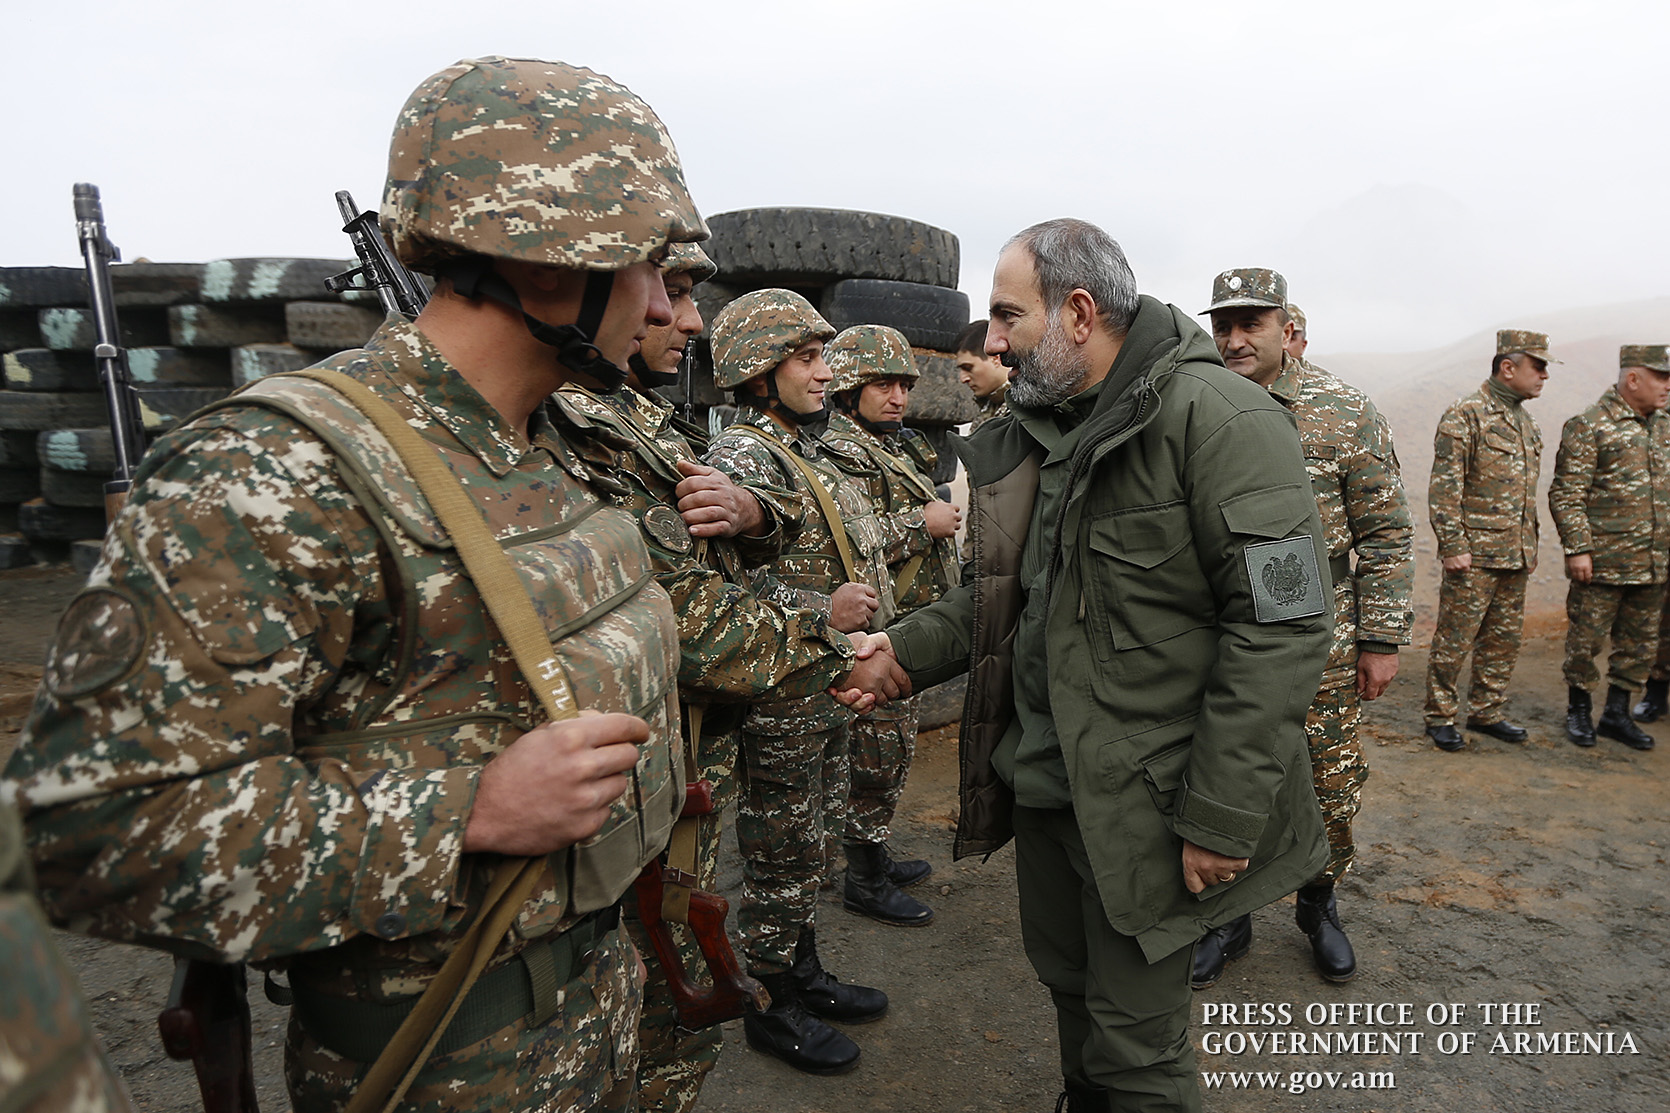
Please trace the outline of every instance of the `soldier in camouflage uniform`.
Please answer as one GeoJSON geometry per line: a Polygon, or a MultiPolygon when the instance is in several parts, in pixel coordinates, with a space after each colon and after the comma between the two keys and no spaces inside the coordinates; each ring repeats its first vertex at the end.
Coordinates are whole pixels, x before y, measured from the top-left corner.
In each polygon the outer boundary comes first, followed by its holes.
{"type": "MultiPolygon", "coordinates": [[[[1229,369],[1267,388],[1295,417],[1331,563],[1335,614],[1333,646],[1305,724],[1315,788],[1327,829],[1330,853],[1322,874],[1297,892],[1296,919],[1310,940],[1317,970],[1330,982],[1347,982],[1356,975],[1356,957],[1339,919],[1334,886],[1354,861],[1353,822],[1369,770],[1357,735],[1362,701],[1380,697],[1398,672],[1398,647],[1411,642],[1413,574],[1412,522],[1389,427],[1366,394],[1292,354],[1293,326],[1284,276],[1271,270],[1251,268],[1226,271],[1215,279],[1210,314],[1216,344],[1229,369]]],[[[1226,961],[1246,954],[1252,938],[1249,915],[1209,932],[1196,949],[1191,985],[1203,989],[1218,980],[1226,961]]]]}
{"type": "Polygon", "coordinates": [[[1670,566],[1670,419],[1662,412],[1670,398],[1670,349],[1663,345],[1625,345],[1620,350],[1620,375],[1595,404],[1565,422],[1548,499],[1566,558],[1568,627],[1563,672],[1568,685],[1567,737],[1578,746],[1595,746],[1597,729],[1592,714],[1590,689],[1599,679],[1594,659],[1609,634],[1608,694],[1597,732],[1639,750],[1652,749],[1655,740],[1631,721],[1629,695],[1643,686],[1653,656],[1670,566]]]}
{"type": "MultiPolygon", "coordinates": [[[[586,464],[618,486],[609,501],[640,519],[660,584],[668,591],[678,617],[681,660],[679,679],[687,752],[694,754],[693,774],[712,788],[712,811],[680,821],[691,825],[692,860],[667,863],[694,876],[699,889],[715,888],[723,810],[736,801],[735,763],[744,703],[776,687],[778,698],[819,695],[833,683],[864,685],[862,678],[844,680],[854,661],[849,637],[829,629],[823,614],[758,600],[741,587],[745,567],[771,559],[801,530],[805,511],[797,496],[762,486],[738,487],[722,473],[698,463],[700,456],[666,402],[650,390],[675,381],[684,347],[703,327],[690,292],[716,270],[697,244],[671,247],[662,273],[673,315],[672,324],[650,328],[623,387],[609,392],[577,375],[555,395],[559,424],[586,464]]],[[[639,1103],[645,1110],[687,1110],[694,1105],[704,1077],[717,1062],[724,1040],[719,1026],[691,1032],[679,1028],[668,980],[629,901],[627,925],[649,970],[640,1025],[639,1103]]],[[[693,936],[680,925],[671,928],[686,970],[698,977],[704,965],[693,936]]]]}
{"type": "MultiPolygon", "coordinates": [[[[953,538],[961,522],[958,508],[940,499],[929,475],[937,462],[924,437],[903,428],[903,414],[919,372],[905,336],[887,326],[859,325],[844,330],[826,347],[825,358],[834,376],[828,388],[836,405],[822,441],[838,462],[856,465],[854,475],[865,480],[888,542],[886,554],[900,616],[936,600],[960,577],[953,538]]],[[[917,927],[933,920],[933,909],[899,890],[924,879],[932,872],[926,860],[893,861],[887,850],[890,827],[913,758],[919,718],[916,699],[862,713],[852,725],[852,788],[843,843],[847,866],[843,897],[844,908],[888,924],[917,927]]]]}
{"type": "Polygon", "coordinates": [[[49,927],[33,895],[32,880],[18,816],[13,806],[0,802],[0,972],[0,1108],[10,1113],[133,1113],[130,1097],[94,1035],[92,1023],[69,965],[53,944],[49,927]]]}
{"type": "Polygon", "coordinates": [[[542,404],[573,373],[616,377],[647,326],[671,321],[657,265],[668,245],[705,236],[670,140],[650,107],[607,77],[558,63],[488,58],[458,62],[420,84],[397,119],[381,218],[401,261],[436,278],[435,294],[415,323],[391,317],[362,349],[338,354],[322,365],[364,385],[435,446],[503,546],[550,636],[553,668],[597,715],[548,723],[432,507],[390,442],[335,388],[303,377],[267,378],[153,445],[89,581],[61,619],[34,710],[7,775],[26,815],[44,903],[54,918],[95,934],[286,973],[294,1001],[284,1059],[297,1113],[341,1109],[475,918],[506,856],[542,860],[545,872],[398,1108],[415,1113],[631,1108],[637,1055],[638,959],[619,923],[618,897],[665,843],[683,800],[677,716],[678,627],[636,521],[599,497],[607,487],[559,437],[542,404]]]}
{"type": "Polygon", "coordinates": [[[955,345],[955,363],[960,382],[970,388],[977,406],[977,415],[969,429],[970,433],[1000,413],[1005,412],[1004,405],[1007,392],[1009,371],[997,357],[986,355],[985,344],[989,321],[982,319],[971,323],[958,335],[955,345]]]}
{"type": "MultiPolygon", "coordinates": [[[[779,699],[774,692],[752,706],[743,726],[737,835],[745,866],[739,922],[750,970],[772,994],[772,1007],[744,1017],[749,1045],[810,1073],[837,1073],[855,1066],[860,1049],[824,1020],[860,1022],[879,1018],[888,1006],[885,994],[867,987],[844,985],[821,969],[812,921],[822,879],[828,872],[825,831],[843,831],[850,781],[848,732],[853,713],[828,697],[779,699]]],[[[741,416],[714,439],[707,461],[742,483],[763,483],[796,491],[806,508],[806,525],[797,541],[753,579],[760,597],[820,610],[837,629],[882,628],[895,609],[883,533],[865,486],[842,471],[816,436],[828,418],[822,402],[831,373],[821,353],[834,331],[805,299],[784,289],[751,292],[724,307],[714,324],[715,385],[733,390],[741,416]]]]}
{"type": "Polygon", "coordinates": [[[1293,326],[1292,335],[1283,348],[1294,360],[1304,361],[1308,345],[1307,322],[1306,317],[1301,308],[1290,301],[1284,308],[1293,326]]]}
{"type": "Polygon", "coordinates": [[[1437,425],[1428,507],[1443,569],[1437,620],[1426,677],[1425,732],[1441,750],[1458,751],[1465,745],[1455,726],[1462,659],[1473,652],[1467,729],[1507,741],[1524,742],[1528,731],[1505,718],[1506,688],[1519,652],[1526,585],[1538,559],[1538,519],[1535,496],[1540,467],[1541,433],[1522,403],[1541,394],[1551,361],[1546,333],[1504,329],[1499,332],[1490,376],[1479,390],[1450,406],[1437,425]]]}
{"type": "Polygon", "coordinates": [[[1656,655],[1649,672],[1641,700],[1637,702],[1632,710],[1632,717],[1639,722],[1655,722],[1660,720],[1670,708],[1670,593],[1667,593],[1665,605],[1661,612],[1656,638],[1656,655]]]}

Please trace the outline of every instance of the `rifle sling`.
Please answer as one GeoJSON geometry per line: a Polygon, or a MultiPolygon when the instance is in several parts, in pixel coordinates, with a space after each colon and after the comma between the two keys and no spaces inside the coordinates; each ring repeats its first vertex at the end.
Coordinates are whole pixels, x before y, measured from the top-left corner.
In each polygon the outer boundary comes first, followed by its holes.
{"type": "Polygon", "coordinates": [[[835,542],[848,583],[864,583],[859,575],[843,519],[829,491],[823,484],[811,465],[790,449],[764,431],[754,426],[740,423],[729,428],[754,436],[785,457],[804,479],[817,502],[835,542]]]}
{"type": "Polygon", "coordinates": [[[905,565],[897,577],[894,584],[894,598],[895,604],[900,603],[910,589],[925,560],[927,550],[916,554],[905,565]]]}
{"type": "MultiPolygon", "coordinates": [[[[477,507],[434,448],[387,403],[359,381],[336,372],[315,368],[292,373],[323,383],[351,401],[389,441],[413,475],[443,525],[525,679],[552,721],[568,720],[579,714],[574,694],[524,586],[477,507]]],[[[431,1054],[498,946],[533,893],[547,880],[544,858],[507,858],[495,868],[480,912],[368,1072],[343,1113],[392,1113],[431,1054]]]]}
{"type": "MultiPolygon", "coordinates": [[[[674,825],[666,855],[668,866],[693,879],[697,878],[699,859],[699,816],[687,816],[679,819],[674,825]]],[[[701,778],[696,756],[699,750],[704,712],[704,705],[691,703],[685,705],[688,738],[685,754],[685,778],[687,784],[693,784],[701,778]]],[[[661,916],[666,921],[688,924],[691,886],[668,879],[664,874],[661,916]]]]}

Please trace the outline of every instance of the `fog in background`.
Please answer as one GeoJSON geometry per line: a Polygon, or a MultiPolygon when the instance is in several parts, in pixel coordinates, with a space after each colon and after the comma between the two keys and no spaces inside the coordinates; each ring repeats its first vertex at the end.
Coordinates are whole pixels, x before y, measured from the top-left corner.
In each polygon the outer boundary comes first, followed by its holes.
{"type": "Polygon", "coordinates": [[[258,255],[347,257],[332,194],[347,187],[365,207],[377,202],[393,115],[421,78],[461,57],[493,53],[563,59],[613,76],[649,101],[668,124],[703,212],[780,205],[858,208],[905,215],[951,229],[962,239],[962,287],[982,314],[997,250],[1010,233],[1040,219],[1073,214],[1101,224],[1124,244],[1143,289],[1192,311],[1205,307],[1213,274],[1232,265],[1281,269],[1310,318],[1314,351],[1417,351],[1503,324],[1538,328],[1538,313],[1670,294],[1665,57],[1670,46],[1670,4],[1641,2],[1145,3],[546,4],[372,3],[98,3],[12,6],[4,20],[8,170],[0,179],[0,265],[78,265],[70,184],[85,179],[101,186],[111,235],[128,260],[191,261],[258,255]]]}

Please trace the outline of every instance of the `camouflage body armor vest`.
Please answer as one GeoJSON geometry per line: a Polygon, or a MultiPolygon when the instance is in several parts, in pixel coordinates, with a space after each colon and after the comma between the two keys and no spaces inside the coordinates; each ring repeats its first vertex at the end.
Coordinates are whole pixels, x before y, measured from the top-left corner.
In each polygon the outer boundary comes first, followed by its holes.
{"type": "MultiPolygon", "coordinates": [[[[548,857],[554,882],[534,892],[495,962],[619,899],[647,862],[663,849],[683,802],[676,722],[677,636],[668,595],[652,579],[650,559],[635,519],[602,503],[573,477],[585,470],[558,446],[564,467],[516,468],[496,477],[436,423],[423,430],[479,507],[527,589],[578,700],[585,707],[636,714],[651,725],[631,782],[597,835],[548,857]]],[[[286,414],[324,440],[338,457],[338,474],[372,520],[385,544],[386,612],[370,619],[391,625],[395,651],[370,660],[348,653],[348,665],[325,699],[297,711],[295,749],[309,764],[349,757],[359,767],[447,768],[484,763],[544,718],[443,528],[394,449],[343,396],[314,381],[279,376],[261,380],[221,405],[257,405],[286,414]]],[[[362,934],[338,948],[289,960],[290,971],[324,992],[393,997],[418,992],[479,908],[496,856],[465,856],[453,903],[462,906],[441,932],[388,940],[362,934]]],[[[397,846],[378,866],[395,874],[404,866],[397,846]]],[[[404,415],[415,409],[402,395],[380,390],[404,415]]],[[[364,354],[325,365],[349,370],[364,354]]]]}

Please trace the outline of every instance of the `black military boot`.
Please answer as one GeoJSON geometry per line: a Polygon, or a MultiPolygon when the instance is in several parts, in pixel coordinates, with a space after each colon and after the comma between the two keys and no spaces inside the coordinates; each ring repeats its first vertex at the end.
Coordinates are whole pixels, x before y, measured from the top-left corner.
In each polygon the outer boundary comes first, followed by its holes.
{"type": "Polygon", "coordinates": [[[1568,687],[1568,705],[1566,731],[1569,740],[1580,747],[1591,747],[1596,745],[1596,733],[1592,715],[1592,703],[1590,694],[1582,688],[1568,687]]]}
{"type": "Polygon", "coordinates": [[[889,880],[896,886],[902,888],[916,884],[924,880],[932,874],[932,865],[924,860],[898,860],[892,859],[889,845],[883,842],[882,847],[884,867],[889,880]]]}
{"type": "Polygon", "coordinates": [[[902,892],[889,877],[885,867],[885,847],[878,843],[854,843],[845,846],[847,865],[843,904],[846,910],[895,926],[920,926],[931,922],[934,916],[933,909],[902,892]]]}
{"type": "Polygon", "coordinates": [[[1197,942],[1194,952],[1190,986],[1196,990],[1209,988],[1220,978],[1227,962],[1241,958],[1249,952],[1252,939],[1251,916],[1247,914],[1211,930],[1197,942]]]}
{"type": "Polygon", "coordinates": [[[1340,924],[1333,882],[1323,881],[1300,888],[1297,893],[1296,920],[1299,927],[1310,939],[1315,965],[1325,979],[1335,983],[1344,983],[1355,977],[1357,968],[1354,951],[1340,924]]]}
{"type": "Polygon", "coordinates": [[[1610,686],[1605,706],[1596,730],[1598,734],[1617,740],[1636,750],[1651,750],[1656,742],[1631,719],[1629,705],[1629,692],[1616,686],[1610,686]]]}
{"type": "Polygon", "coordinates": [[[772,997],[771,1007],[763,1011],[750,1011],[743,1017],[746,1042],[755,1049],[778,1058],[794,1068],[808,1073],[826,1075],[846,1072],[856,1065],[861,1051],[853,1041],[808,1012],[799,995],[797,979],[792,972],[755,975],[772,997]]]}
{"type": "Polygon", "coordinates": [[[1655,722],[1662,718],[1670,708],[1670,680],[1662,679],[1649,679],[1646,683],[1642,699],[1633,707],[1632,714],[1634,719],[1641,722],[1655,722]]]}
{"type": "Polygon", "coordinates": [[[823,969],[816,947],[815,931],[810,925],[803,928],[797,941],[794,964],[790,972],[794,977],[798,999],[806,1010],[815,1016],[843,1023],[863,1023],[876,1020],[886,1013],[889,1003],[886,994],[881,990],[859,985],[847,985],[823,969]]]}
{"type": "Polygon", "coordinates": [[[1067,1077],[1064,1081],[1064,1089],[1056,1102],[1055,1113],[1113,1113],[1111,1092],[1105,1088],[1067,1077]]]}

